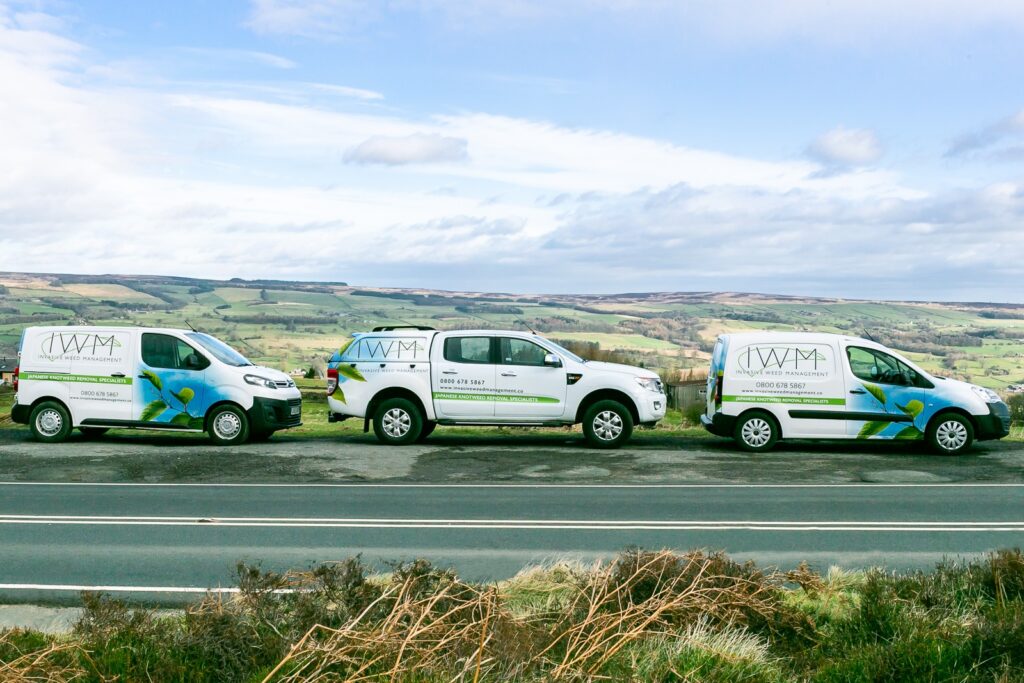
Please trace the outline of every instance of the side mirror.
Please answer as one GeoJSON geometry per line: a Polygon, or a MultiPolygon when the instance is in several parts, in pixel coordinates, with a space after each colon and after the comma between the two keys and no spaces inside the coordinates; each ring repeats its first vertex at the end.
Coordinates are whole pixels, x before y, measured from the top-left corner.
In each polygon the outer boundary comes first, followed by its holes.
{"type": "Polygon", "coordinates": [[[557,368],[562,367],[563,364],[561,360],[557,355],[552,353],[547,353],[544,358],[544,364],[545,366],[557,368]]]}
{"type": "Polygon", "coordinates": [[[186,357],[185,362],[186,368],[196,370],[203,369],[204,365],[202,360],[197,354],[193,353],[186,357]]]}

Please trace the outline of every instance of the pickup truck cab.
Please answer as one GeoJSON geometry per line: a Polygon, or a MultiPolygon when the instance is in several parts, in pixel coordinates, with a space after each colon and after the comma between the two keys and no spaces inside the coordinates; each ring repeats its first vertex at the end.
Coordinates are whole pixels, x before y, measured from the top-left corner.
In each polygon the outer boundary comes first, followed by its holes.
{"type": "Polygon", "coordinates": [[[588,443],[597,448],[615,448],[630,438],[635,425],[652,425],[665,415],[666,399],[659,377],[649,370],[624,365],[584,360],[553,342],[534,334],[516,331],[475,330],[438,332],[430,328],[380,327],[369,333],[355,334],[331,358],[328,365],[329,422],[354,417],[363,418],[366,432],[371,422],[378,440],[387,444],[411,444],[426,437],[439,425],[561,426],[581,423],[588,443]]]}

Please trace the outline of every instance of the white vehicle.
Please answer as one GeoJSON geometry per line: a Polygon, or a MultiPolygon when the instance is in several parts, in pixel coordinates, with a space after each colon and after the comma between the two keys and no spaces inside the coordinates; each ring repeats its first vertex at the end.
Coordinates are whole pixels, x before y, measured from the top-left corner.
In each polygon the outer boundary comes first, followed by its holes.
{"type": "Polygon", "coordinates": [[[950,455],[965,452],[974,441],[1006,437],[1011,422],[1008,407],[993,390],[929,374],[899,354],[869,340],[833,334],[764,332],[720,335],[714,348],[707,386],[707,406],[701,422],[715,435],[731,436],[747,451],[767,451],[780,439],[866,439],[925,440],[936,450],[950,455]]]}
{"type": "Polygon", "coordinates": [[[202,332],[175,329],[67,326],[27,328],[22,334],[19,366],[15,372],[16,399],[11,413],[14,421],[28,425],[37,441],[62,442],[75,427],[87,436],[97,436],[112,428],[137,428],[196,432],[207,431],[214,442],[226,445],[267,438],[276,430],[301,425],[301,394],[291,379],[280,371],[256,366],[222,341],[202,332]]]}
{"type": "Polygon", "coordinates": [[[589,445],[601,448],[615,448],[629,439],[635,425],[652,425],[665,415],[666,399],[660,379],[651,371],[624,365],[584,360],[555,343],[530,333],[491,330],[438,332],[428,328],[381,327],[369,333],[355,335],[329,360],[328,371],[329,422],[351,417],[364,418],[364,431],[372,421],[377,439],[386,444],[408,444],[427,437],[437,425],[480,425],[557,426],[581,423],[589,445]]]}

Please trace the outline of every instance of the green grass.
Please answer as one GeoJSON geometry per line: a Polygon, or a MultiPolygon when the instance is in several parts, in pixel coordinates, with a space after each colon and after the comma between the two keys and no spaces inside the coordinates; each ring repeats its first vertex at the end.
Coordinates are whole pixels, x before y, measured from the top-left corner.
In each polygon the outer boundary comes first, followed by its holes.
{"type": "Polygon", "coordinates": [[[943,562],[930,571],[891,573],[879,570],[815,572],[804,565],[790,573],[736,562],[721,554],[630,551],[603,565],[558,564],[527,568],[509,580],[487,585],[463,581],[453,572],[421,560],[394,564],[388,574],[375,574],[357,558],[278,575],[239,563],[237,597],[207,597],[172,615],[96,595],[82,594],[84,612],[69,634],[51,635],[29,630],[0,631],[0,677],[6,680],[225,682],[252,681],[351,680],[359,670],[364,681],[628,681],[733,683],[959,681],[970,683],[1024,680],[1024,559],[1019,550],[1003,550],[972,562],[943,562]]]}

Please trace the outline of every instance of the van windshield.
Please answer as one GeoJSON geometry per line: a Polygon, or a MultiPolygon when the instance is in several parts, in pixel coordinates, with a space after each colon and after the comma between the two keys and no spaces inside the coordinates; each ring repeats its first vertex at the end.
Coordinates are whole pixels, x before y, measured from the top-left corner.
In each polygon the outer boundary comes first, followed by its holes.
{"type": "Polygon", "coordinates": [[[216,338],[204,333],[194,332],[190,332],[185,335],[197,343],[201,346],[218,360],[228,365],[238,367],[255,365],[227,344],[216,338]]]}

